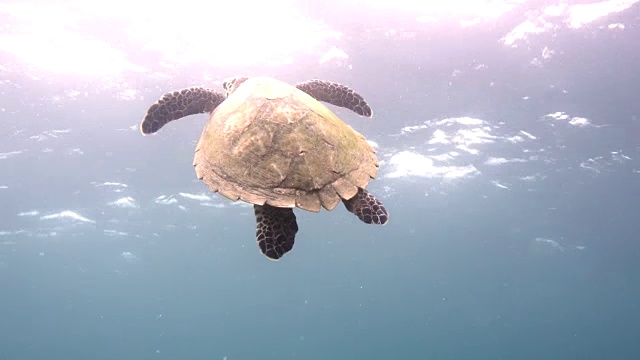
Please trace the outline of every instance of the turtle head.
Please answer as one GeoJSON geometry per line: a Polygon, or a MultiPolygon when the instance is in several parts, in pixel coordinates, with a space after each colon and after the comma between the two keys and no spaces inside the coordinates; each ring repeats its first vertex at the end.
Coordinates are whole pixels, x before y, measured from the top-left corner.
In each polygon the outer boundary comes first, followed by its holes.
{"type": "Polygon", "coordinates": [[[227,98],[230,94],[231,94],[244,82],[249,78],[247,77],[232,77],[234,78],[229,78],[225,80],[222,84],[224,89],[225,89],[227,98]]]}

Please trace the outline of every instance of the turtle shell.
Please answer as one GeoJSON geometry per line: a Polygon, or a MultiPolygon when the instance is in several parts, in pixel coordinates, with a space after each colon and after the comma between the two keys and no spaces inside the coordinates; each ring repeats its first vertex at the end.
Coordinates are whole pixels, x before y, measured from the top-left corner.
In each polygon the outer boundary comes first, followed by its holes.
{"type": "Polygon", "coordinates": [[[378,163],[374,150],[362,135],[341,120],[329,109],[311,96],[295,87],[275,79],[264,77],[253,77],[243,83],[212,112],[196,148],[194,164],[198,178],[204,181],[210,189],[232,200],[242,200],[252,204],[291,208],[296,207],[306,210],[317,212],[323,207],[331,211],[341,199],[350,199],[373,178],[377,175],[378,163]]]}

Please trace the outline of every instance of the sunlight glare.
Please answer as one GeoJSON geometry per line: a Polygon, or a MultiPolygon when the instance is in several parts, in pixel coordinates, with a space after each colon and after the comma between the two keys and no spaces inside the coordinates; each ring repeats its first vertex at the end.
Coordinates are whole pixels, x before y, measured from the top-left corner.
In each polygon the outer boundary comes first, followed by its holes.
{"type": "Polygon", "coordinates": [[[443,17],[451,17],[459,20],[463,23],[467,23],[469,19],[488,18],[496,18],[512,9],[517,5],[527,0],[451,0],[446,1],[434,0],[417,1],[411,0],[348,0],[355,3],[362,3],[384,9],[396,9],[415,12],[419,18],[426,19],[433,19],[443,17]]]}
{"type": "Polygon", "coordinates": [[[0,51],[9,53],[30,65],[55,73],[69,73],[81,75],[96,74],[107,76],[118,74],[124,70],[142,70],[126,60],[126,55],[105,42],[72,30],[78,26],[79,16],[61,8],[25,3],[12,3],[10,4],[0,4],[0,14],[6,14],[16,22],[14,26],[6,26],[13,31],[4,31],[0,36],[0,51]]]}
{"type": "Polygon", "coordinates": [[[296,13],[292,1],[284,0],[265,2],[258,0],[245,0],[234,2],[199,2],[178,8],[172,7],[152,7],[153,11],[147,9],[139,14],[139,21],[132,22],[132,26],[127,30],[131,37],[136,38],[148,48],[164,52],[167,61],[179,64],[203,62],[210,64],[229,64],[233,65],[272,64],[291,63],[298,52],[308,53],[316,51],[326,38],[336,35],[327,32],[322,24],[302,17],[296,13]]]}
{"type": "Polygon", "coordinates": [[[10,22],[0,36],[0,51],[6,52],[29,64],[51,72],[109,76],[127,71],[144,71],[132,55],[138,50],[157,55],[156,60],[151,66],[160,64],[169,67],[203,64],[213,66],[278,65],[294,62],[297,56],[310,54],[319,58],[334,46],[333,41],[341,36],[321,22],[306,18],[297,12],[294,0],[278,0],[267,2],[256,0],[229,1],[223,2],[214,1],[184,0],[172,6],[160,6],[157,1],[145,0],[80,1],[68,0],[63,7],[50,4],[9,3],[0,5],[0,15],[6,16],[10,22]]]}

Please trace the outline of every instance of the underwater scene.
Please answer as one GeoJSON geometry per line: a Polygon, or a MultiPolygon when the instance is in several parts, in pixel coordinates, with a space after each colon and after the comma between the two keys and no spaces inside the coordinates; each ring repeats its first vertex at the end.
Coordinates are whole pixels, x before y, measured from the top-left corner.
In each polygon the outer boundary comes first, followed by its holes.
{"type": "Polygon", "coordinates": [[[0,360],[170,360],[400,359],[405,360],[640,360],[640,120],[640,0],[461,0],[416,2],[407,0],[253,0],[164,3],[146,0],[77,1],[2,0],[0,10],[0,360]]]}

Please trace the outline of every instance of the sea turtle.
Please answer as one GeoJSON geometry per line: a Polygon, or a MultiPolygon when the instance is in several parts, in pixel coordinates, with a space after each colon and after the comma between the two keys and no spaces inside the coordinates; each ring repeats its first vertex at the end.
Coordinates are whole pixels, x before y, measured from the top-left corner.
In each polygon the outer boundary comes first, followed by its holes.
{"type": "Polygon", "coordinates": [[[293,86],[269,77],[235,77],[222,82],[227,94],[210,89],[195,87],[167,93],[149,108],[140,126],[142,134],[153,134],[169,122],[192,114],[211,113],[195,151],[194,164],[197,177],[206,183],[209,189],[235,201],[242,200],[253,205],[257,223],[256,239],[261,252],[270,259],[277,260],[292,249],[298,228],[293,207],[319,213],[322,207],[331,212],[341,199],[347,209],[365,223],[384,225],[388,220],[388,213],[383,204],[365,189],[370,179],[377,175],[378,163],[374,150],[363,136],[342,121],[319,100],[349,109],[362,116],[372,117],[371,108],[359,94],[341,84],[318,80],[310,80],[293,86]]]}

